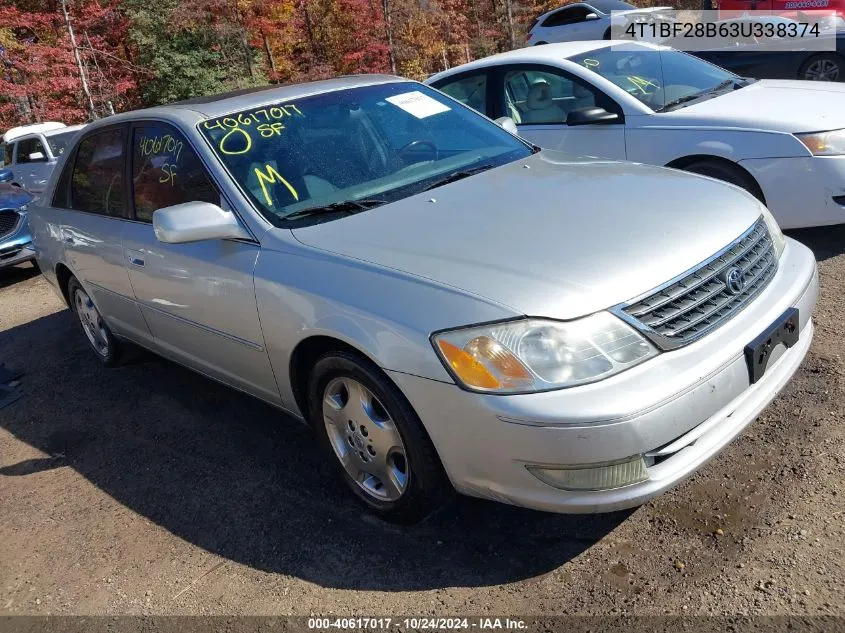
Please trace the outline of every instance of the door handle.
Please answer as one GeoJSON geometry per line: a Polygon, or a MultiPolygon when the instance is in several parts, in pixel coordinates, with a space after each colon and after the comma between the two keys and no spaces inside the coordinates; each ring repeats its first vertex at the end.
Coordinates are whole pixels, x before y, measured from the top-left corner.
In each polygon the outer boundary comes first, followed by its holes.
{"type": "Polygon", "coordinates": [[[137,257],[131,256],[129,256],[129,263],[135,266],[142,267],[145,265],[145,261],[142,259],[137,257]]]}

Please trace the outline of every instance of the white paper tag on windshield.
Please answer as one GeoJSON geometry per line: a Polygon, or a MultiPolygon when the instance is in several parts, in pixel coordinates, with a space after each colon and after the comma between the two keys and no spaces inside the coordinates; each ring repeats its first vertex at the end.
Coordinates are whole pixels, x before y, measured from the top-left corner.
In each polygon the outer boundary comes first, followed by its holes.
{"type": "Polygon", "coordinates": [[[387,101],[420,119],[451,110],[452,109],[425,94],[419,91],[413,91],[385,98],[387,101]]]}

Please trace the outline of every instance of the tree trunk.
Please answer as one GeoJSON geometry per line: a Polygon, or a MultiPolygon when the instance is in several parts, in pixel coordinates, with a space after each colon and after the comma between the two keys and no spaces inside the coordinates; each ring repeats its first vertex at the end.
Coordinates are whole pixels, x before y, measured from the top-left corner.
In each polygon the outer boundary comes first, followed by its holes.
{"type": "Polygon", "coordinates": [[[70,38],[72,49],[77,65],[80,77],[82,87],[87,103],[90,118],[93,119],[97,118],[93,101],[85,74],[82,62],[77,45],[66,3],[66,0],[61,0],[61,6],[67,30],[70,38]]]}
{"type": "Polygon", "coordinates": [[[388,47],[388,51],[391,73],[395,75],[397,72],[393,36],[392,23],[390,13],[389,0],[382,0],[382,8],[385,22],[388,47]]]}
{"type": "Polygon", "coordinates": [[[505,0],[506,3],[507,19],[509,42],[511,49],[516,49],[516,43],[514,26],[512,0],[505,0]]]}
{"type": "Polygon", "coordinates": [[[274,75],[274,80],[277,69],[275,61],[269,41],[269,39],[265,33],[263,36],[263,41],[270,68],[274,75]]]}

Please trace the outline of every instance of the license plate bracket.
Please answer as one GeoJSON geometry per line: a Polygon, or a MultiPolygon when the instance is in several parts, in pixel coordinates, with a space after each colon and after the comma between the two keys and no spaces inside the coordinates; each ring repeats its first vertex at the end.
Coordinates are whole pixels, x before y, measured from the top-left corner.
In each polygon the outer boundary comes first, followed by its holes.
{"type": "Polygon", "coordinates": [[[782,343],[788,348],[792,347],[799,339],[799,310],[795,308],[789,308],[758,336],[744,348],[744,352],[749,372],[750,381],[752,385],[761,379],[765,372],[773,350],[778,344],[782,343]]]}

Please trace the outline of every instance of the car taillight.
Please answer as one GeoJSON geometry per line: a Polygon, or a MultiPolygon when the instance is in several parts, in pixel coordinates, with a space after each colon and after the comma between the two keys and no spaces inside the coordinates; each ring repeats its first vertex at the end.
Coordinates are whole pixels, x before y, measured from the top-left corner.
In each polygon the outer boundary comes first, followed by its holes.
{"type": "Polygon", "coordinates": [[[530,32],[529,32],[526,37],[526,41],[530,41],[532,38],[533,34],[530,32]]]}

